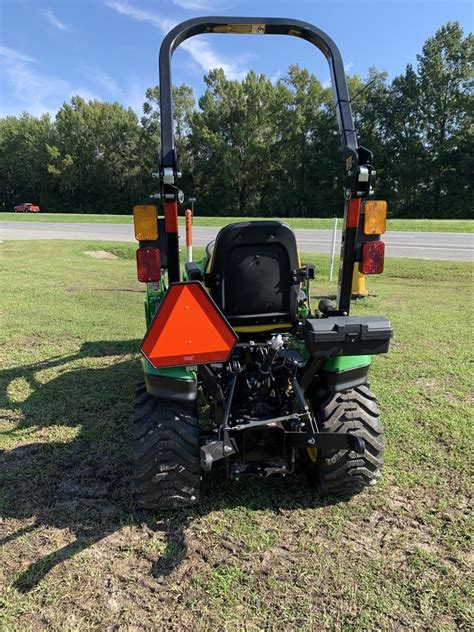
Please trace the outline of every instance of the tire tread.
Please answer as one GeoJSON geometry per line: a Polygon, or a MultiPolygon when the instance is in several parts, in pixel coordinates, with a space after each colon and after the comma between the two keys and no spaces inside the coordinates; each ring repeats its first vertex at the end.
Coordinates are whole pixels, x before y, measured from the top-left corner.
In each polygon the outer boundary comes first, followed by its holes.
{"type": "Polygon", "coordinates": [[[139,508],[154,509],[172,509],[196,504],[199,500],[200,471],[199,450],[199,439],[196,402],[184,402],[155,398],[148,394],[144,382],[137,386],[134,422],[134,482],[136,502],[139,508]]]}

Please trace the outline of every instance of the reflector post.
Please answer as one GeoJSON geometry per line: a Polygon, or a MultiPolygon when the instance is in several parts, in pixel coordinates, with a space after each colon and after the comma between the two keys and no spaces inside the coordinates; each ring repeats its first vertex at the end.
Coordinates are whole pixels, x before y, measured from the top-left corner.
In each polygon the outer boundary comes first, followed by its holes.
{"type": "Polygon", "coordinates": [[[379,274],[383,272],[384,266],[385,243],[382,241],[368,241],[363,244],[362,249],[362,260],[359,267],[361,273],[368,275],[369,274],[379,274]]]}
{"type": "Polygon", "coordinates": [[[137,273],[138,282],[158,282],[161,277],[161,260],[160,251],[158,248],[148,247],[140,248],[136,251],[137,273]]]}
{"type": "Polygon", "coordinates": [[[346,228],[357,228],[359,224],[359,219],[361,204],[361,198],[352,198],[348,203],[346,224],[346,228]]]}
{"type": "Polygon", "coordinates": [[[236,334],[200,282],[172,283],[164,297],[140,347],[141,352],[154,368],[203,364],[214,362],[218,363],[227,361],[238,339],[236,334]]]}
{"type": "Polygon", "coordinates": [[[364,234],[369,235],[380,235],[386,233],[387,201],[380,201],[370,200],[365,203],[364,208],[364,234]]]}
{"type": "Polygon", "coordinates": [[[185,221],[186,237],[186,241],[187,261],[192,263],[192,212],[189,208],[185,212],[185,221]]]}
{"type": "Polygon", "coordinates": [[[135,237],[138,241],[154,241],[158,239],[157,207],[153,205],[136,205],[133,210],[134,221],[135,237]]]}

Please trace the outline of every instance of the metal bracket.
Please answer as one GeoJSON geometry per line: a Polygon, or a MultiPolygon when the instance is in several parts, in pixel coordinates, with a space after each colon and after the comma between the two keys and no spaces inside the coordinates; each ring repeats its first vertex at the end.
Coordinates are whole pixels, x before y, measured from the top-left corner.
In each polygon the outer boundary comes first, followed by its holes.
{"type": "Polygon", "coordinates": [[[174,185],[175,181],[175,177],[173,168],[169,167],[164,167],[163,170],[162,177],[161,177],[163,184],[168,185],[174,185]]]}
{"type": "Polygon", "coordinates": [[[200,460],[202,469],[206,471],[210,471],[215,461],[223,459],[237,453],[238,449],[235,440],[230,438],[227,438],[222,441],[213,441],[202,446],[200,450],[200,460]]]}
{"type": "Polygon", "coordinates": [[[322,451],[344,450],[349,451],[354,451],[359,454],[363,454],[365,450],[365,443],[364,439],[355,435],[348,433],[325,433],[285,432],[285,440],[287,444],[295,448],[303,448],[314,447],[322,451]]]}

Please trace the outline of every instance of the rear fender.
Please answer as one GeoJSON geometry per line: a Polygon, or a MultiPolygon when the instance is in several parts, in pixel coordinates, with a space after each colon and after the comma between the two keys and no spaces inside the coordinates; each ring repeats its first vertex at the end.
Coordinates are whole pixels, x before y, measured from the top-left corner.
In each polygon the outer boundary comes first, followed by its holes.
{"type": "Polygon", "coordinates": [[[144,358],[142,358],[142,365],[144,373],[144,380],[148,394],[154,397],[182,401],[194,401],[197,396],[197,374],[195,370],[188,370],[188,367],[174,367],[170,368],[156,369],[144,358]]]}
{"type": "Polygon", "coordinates": [[[320,384],[327,393],[332,394],[366,384],[368,372],[371,364],[372,359],[370,355],[363,355],[359,356],[340,356],[331,358],[325,361],[319,374],[319,380],[320,384]]]}

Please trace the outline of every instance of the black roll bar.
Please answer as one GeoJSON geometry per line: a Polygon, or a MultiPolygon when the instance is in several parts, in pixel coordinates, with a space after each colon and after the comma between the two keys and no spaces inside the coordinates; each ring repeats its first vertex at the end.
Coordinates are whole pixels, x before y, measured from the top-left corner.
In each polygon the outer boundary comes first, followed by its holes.
{"type": "Polygon", "coordinates": [[[174,135],[171,66],[172,54],[179,45],[192,36],[207,33],[271,35],[289,35],[307,40],[323,53],[329,64],[335,105],[344,161],[344,190],[345,206],[341,253],[342,265],[339,271],[337,308],[326,315],[348,315],[350,307],[353,272],[356,261],[358,224],[363,212],[361,201],[371,190],[371,179],[373,174],[372,153],[363,147],[358,147],[342,58],[334,41],[325,32],[310,24],[302,21],[284,18],[242,17],[199,17],[178,24],[164,37],[159,54],[161,136],[160,174],[162,198],[164,202],[168,257],[168,277],[170,282],[180,281],[177,208],[178,194],[178,169],[174,135]]]}
{"type": "Polygon", "coordinates": [[[341,141],[344,153],[350,153],[356,161],[357,140],[355,131],[342,58],[338,48],[334,42],[325,32],[306,22],[284,18],[242,17],[198,17],[181,23],[172,29],[163,40],[159,55],[161,135],[161,166],[177,169],[174,135],[172,94],[171,59],[174,51],[181,43],[193,36],[205,33],[212,33],[272,35],[288,35],[305,39],[314,45],[324,54],[329,64],[341,141]]]}

